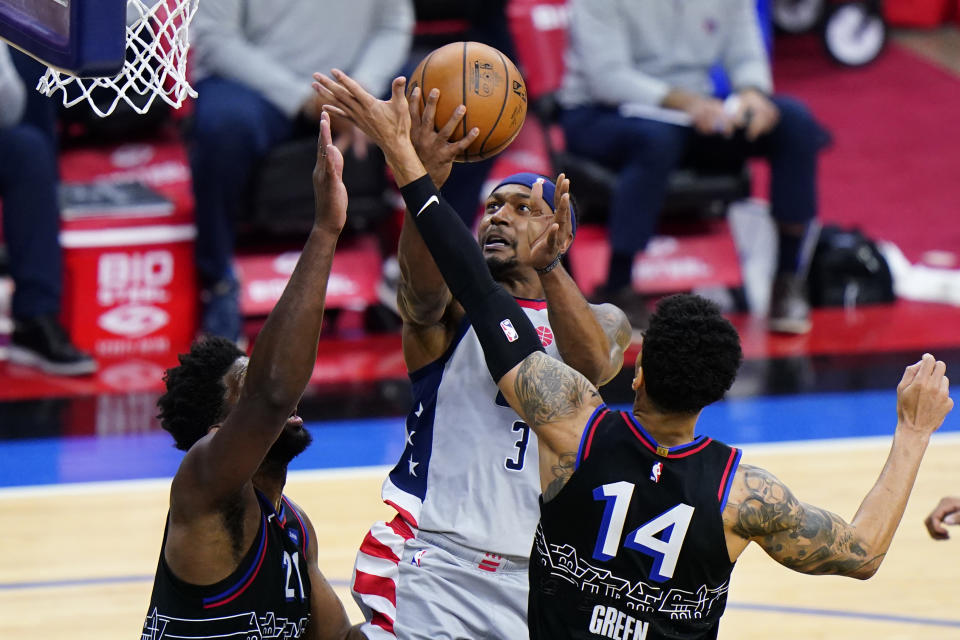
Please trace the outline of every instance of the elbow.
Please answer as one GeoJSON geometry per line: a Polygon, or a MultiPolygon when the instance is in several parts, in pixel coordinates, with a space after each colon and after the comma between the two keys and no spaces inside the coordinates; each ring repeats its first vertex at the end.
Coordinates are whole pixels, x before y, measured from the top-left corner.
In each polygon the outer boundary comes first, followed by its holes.
{"type": "Polygon", "coordinates": [[[876,575],[886,554],[880,554],[854,568],[845,575],[860,580],[867,580],[876,575]]]}
{"type": "Polygon", "coordinates": [[[440,322],[451,299],[452,295],[446,287],[438,287],[438,294],[427,295],[412,291],[402,280],[397,295],[398,310],[403,321],[416,326],[432,326],[440,322]]]}
{"type": "Polygon", "coordinates": [[[868,566],[862,567],[848,574],[848,577],[863,581],[870,579],[876,574],[879,568],[879,564],[876,565],[867,567],[868,566]]]}

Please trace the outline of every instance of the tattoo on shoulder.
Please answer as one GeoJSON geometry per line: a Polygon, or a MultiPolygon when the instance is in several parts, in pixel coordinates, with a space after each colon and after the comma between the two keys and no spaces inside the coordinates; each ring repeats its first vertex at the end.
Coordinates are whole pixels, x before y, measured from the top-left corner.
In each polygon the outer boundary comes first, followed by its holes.
{"type": "Polygon", "coordinates": [[[582,406],[587,398],[600,396],[596,390],[583,375],[559,361],[543,353],[535,353],[525,359],[519,368],[515,383],[515,392],[521,405],[523,418],[532,426],[544,424],[569,416],[582,406]]]}
{"type": "Polygon", "coordinates": [[[559,455],[557,464],[552,466],[552,472],[555,478],[547,487],[543,492],[543,501],[547,502],[556,497],[569,480],[575,469],[577,452],[568,452],[559,455]]]}
{"type": "Polygon", "coordinates": [[[735,514],[734,532],[743,537],[750,538],[795,528],[799,522],[801,508],[800,503],[786,486],[770,473],[763,469],[744,464],[740,467],[744,474],[743,478],[745,494],[740,502],[729,501],[726,509],[735,514]]]}
{"type": "Polygon", "coordinates": [[[871,554],[858,539],[852,526],[836,514],[799,501],[787,487],[769,472],[749,465],[742,465],[744,490],[739,500],[727,502],[726,512],[734,519],[733,531],[742,537],[754,539],[783,565],[798,571],[811,574],[853,574],[879,566],[884,554],[871,554]]]}

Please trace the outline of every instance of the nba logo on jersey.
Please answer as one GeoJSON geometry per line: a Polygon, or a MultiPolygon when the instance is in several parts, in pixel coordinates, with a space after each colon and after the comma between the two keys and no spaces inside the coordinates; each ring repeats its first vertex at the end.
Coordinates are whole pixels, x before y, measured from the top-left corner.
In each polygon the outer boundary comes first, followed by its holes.
{"type": "Polygon", "coordinates": [[[500,326],[508,341],[512,343],[517,340],[519,336],[512,323],[509,319],[505,319],[501,321],[500,326]]]}
{"type": "Polygon", "coordinates": [[[287,532],[290,539],[295,545],[299,545],[299,536],[298,531],[294,530],[295,529],[291,529],[287,532]]]}
{"type": "Polygon", "coordinates": [[[656,483],[659,483],[663,467],[662,462],[658,462],[654,463],[652,467],[650,479],[656,483]]]}
{"type": "Polygon", "coordinates": [[[421,566],[421,560],[427,550],[420,550],[415,553],[410,563],[417,566],[421,566]]]}

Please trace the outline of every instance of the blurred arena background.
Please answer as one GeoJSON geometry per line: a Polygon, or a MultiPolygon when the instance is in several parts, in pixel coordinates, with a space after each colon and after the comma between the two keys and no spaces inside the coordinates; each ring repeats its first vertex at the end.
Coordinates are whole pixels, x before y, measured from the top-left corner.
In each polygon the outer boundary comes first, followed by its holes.
{"type": "MultiPolygon", "coordinates": [[[[823,224],[858,230],[878,244],[893,276],[894,301],[871,305],[848,287],[844,304],[814,308],[812,332],[797,337],[767,333],[763,318],[771,261],[766,168],[753,162],[748,166],[750,192],[708,216],[667,218],[651,248],[634,264],[633,289],[650,296],[693,289],[722,303],[741,334],[746,361],[728,399],[704,412],[702,429],[744,450],[747,462],[772,468],[802,498],[850,517],[882,465],[895,422],[895,387],[904,367],[929,350],[953,369],[960,366],[960,118],[960,5],[951,1],[898,0],[884,6],[890,30],[885,50],[863,67],[841,67],[825,52],[819,34],[771,31],[774,79],[778,90],[803,99],[832,136],[820,164],[820,217],[823,224]]],[[[101,121],[79,114],[85,103],[58,113],[63,296],[60,320],[74,343],[98,360],[96,374],[71,378],[8,362],[13,279],[0,275],[0,637],[130,638],[141,628],[156,562],[170,480],[181,457],[155,417],[164,372],[198,332],[200,302],[193,253],[194,200],[184,131],[192,116],[190,100],[183,108],[101,121]]],[[[389,254],[403,213],[381,166],[374,165],[355,185],[356,213],[335,257],[320,353],[300,412],[314,435],[314,446],[294,462],[288,490],[312,516],[320,541],[320,566],[356,619],[348,587],[354,555],[370,523],[389,514],[378,498],[380,482],[403,450],[410,389],[400,348],[399,322],[390,307],[393,273],[389,254]]],[[[960,542],[930,541],[921,521],[942,495],[960,493],[960,417],[954,411],[934,438],[886,565],[870,582],[793,575],[750,550],[735,573],[720,638],[960,638],[956,591],[960,542]]],[[[278,150],[253,177],[247,216],[240,222],[235,266],[239,279],[243,338],[252,342],[293,268],[311,206],[312,141],[278,150]]],[[[412,70],[424,53],[443,42],[472,38],[477,15],[459,15],[441,2],[419,2],[413,49],[403,68],[412,70]]],[[[521,134],[480,179],[488,184],[523,168],[552,173],[547,120],[530,111],[521,134]]],[[[502,7],[513,35],[548,44],[566,22],[564,2],[511,0],[502,7]]],[[[586,294],[601,282],[609,250],[602,220],[585,220],[570,256],[570,270],[586,294]]],[[[628,404],[635,345],[627,352],[625,370],[602,392],[608,404],[628,404]]],[[[542,71],[525,52],[516,59],[531,87],[542,71]]]]}

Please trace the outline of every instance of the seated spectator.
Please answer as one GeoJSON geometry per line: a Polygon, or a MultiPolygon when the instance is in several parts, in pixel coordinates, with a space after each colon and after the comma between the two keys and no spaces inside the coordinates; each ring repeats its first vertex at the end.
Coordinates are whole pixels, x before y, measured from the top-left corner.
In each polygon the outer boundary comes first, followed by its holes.
{"type": "Polygon", "coordinates": [[[768,324],[773,331],[805,334],[811,327],[805,280],[807,255],[815,233],[817,157],[824,138],[822,130],[805,107],[795,100],[772,95],[771,71],[756,14],[755,0],[716,0],[694,3],[659,0],[625,3],[612,0],[571,0],[570,35],[561,100],[565,108],[563,124],[569,148],[620,171],[610,206],[609,233],[612,249],[607,280],[598,296],[632,312],[632,323],[645,323],[631,288],[631,270],[636,252],[643,250],[656,230],[670,175],[694,142],[724,153],[766,157],[771,165],[771,210],[779,229],[779,251],[768,324]],[[621,108],[632,104],[678,110],[688,113],[693,126],[682,126],[642,117],[624,117],[621,108]],[[717,62],[723,65],[736,99],[726,103],[714,97],[710,71],[717,62]]]}
{"type": "MultiPolygon", "coordinates": [[[[322,105],[311,88],[312,72],[336,67],[348,72],[374,94],[384,93],[408,54],[414,20],[411,0],[353,0],[349,2],[291,0],[280,11],[274,4],[249,0],[206,0],[200,3],[191,29],[195,85],[198,93],[191,136],[191,158],[197,221],[196,258],[203,293],[201,331],[237,341],[240,337],[239,286],[232,269],[235,221],[243,205],[248,183],[257,164],[271,148],[300,134],[316,135],[322,105]]],[[[365,147],[366,142],[348,122],[335,122],[334,141],[342,150],[365,147]]]]}
{"type": "Polygon", "coordinates": [[[13,64],[6,44],[0,43],[0,159],[0,201],[3,207],[3,232],[9,260],[9,268],[14,284],[12,307],[14,326],[9,353],[10,362],[37,367],[54,375],[81,375],[96,372],[97,364],[91,356],[77,349],[58,320],[62,287],[62,254],[58,239],[60,214],[57,197],[58,171],[56,150],[51,136],[39,128],[22,120],[27,97],[25,84],[13,64]]]}

